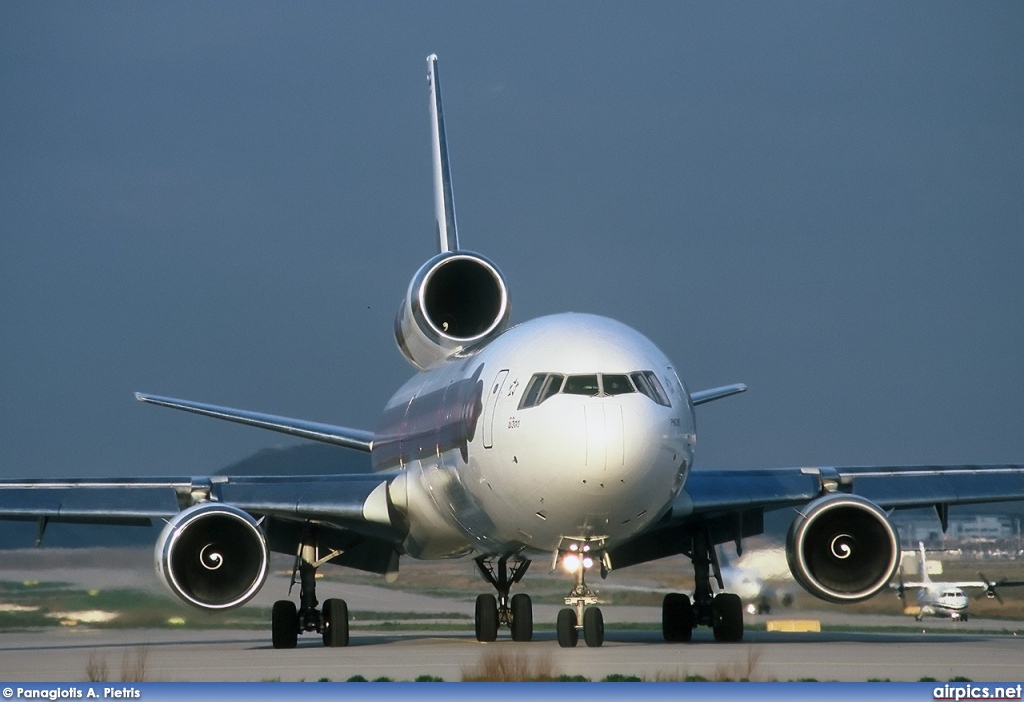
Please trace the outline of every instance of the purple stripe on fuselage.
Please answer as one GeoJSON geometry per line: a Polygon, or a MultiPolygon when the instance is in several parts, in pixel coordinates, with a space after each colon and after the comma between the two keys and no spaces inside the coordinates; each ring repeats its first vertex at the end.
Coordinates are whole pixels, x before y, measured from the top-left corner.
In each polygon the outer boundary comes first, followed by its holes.
{"type": "Polygon", "coordinates": [[[371,457],[374,470],[384,470],[403,466],[412,461],[437,456],[453,449],[459,448],[463,461],[468,460],[468,443],[473,439],[482,411],[483,382],[480,378],[484,367],[482,363],[470,378],[454,381],[445,387],[413,398],[410,402],[396,405],[384,411],[375,435],[371,457]]]}

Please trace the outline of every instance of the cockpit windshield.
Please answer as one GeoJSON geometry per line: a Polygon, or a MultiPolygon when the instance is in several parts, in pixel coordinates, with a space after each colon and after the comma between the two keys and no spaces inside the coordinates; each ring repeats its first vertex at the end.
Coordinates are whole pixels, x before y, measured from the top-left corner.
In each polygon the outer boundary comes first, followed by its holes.
{"type": "Polygon", "coordinates": [[[529,382],[518,409],[524,409],[536,406],[558,393],[594,397],[622,395],[637,392],[646,396],[657,404],[668,407],[670,402],[660,382],[653,371],[637,371],[629,374],[604,374],[598,373],[567,376],[555,373],[539,373],[534,375],[529,382]]]}
{"type": "Polygon", "coordinates": [[[591,396],[598,396],[600,393],[600,387],[597,373],[590,375],[573,375],[568,377],[563,387],[562,392],[569,394],[591,396]]]}

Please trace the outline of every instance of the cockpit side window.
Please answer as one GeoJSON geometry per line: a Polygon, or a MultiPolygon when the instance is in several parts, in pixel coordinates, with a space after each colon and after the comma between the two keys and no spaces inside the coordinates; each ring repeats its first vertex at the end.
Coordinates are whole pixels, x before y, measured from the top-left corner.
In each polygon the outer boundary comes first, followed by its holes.
{"type": "Polygon", "coordinates": [[[519,405],[519,409],[534,407],[542,403],[550,397],[558,393],[561,388],[564,376],[559,374],[550,374],[540,373],[534,375],[529,382],[526,390],[519,405]]]}
{"type": "Polygon", "coordinates": [[[564,376],[557,374],[549,374],[546,379],[539,399],[538,404],[542,403],[550,397],[559,392],[562,386],[564,376]]]}
{"type": "Polygon", "coordinates": [[[638,371],[630,375],[639,392],[647,396],[658,404],[667,407],[671,406],[668,398],[660,382],[653,371],[638,371]]]}
{"type": "Polygon", "coordinates": [[[538,404],[538,398],[546,378],[546,374],[535,374],[529,382],[521,400],[519,405],[519,409],[529,408],[538,404]]]}
{"type": "Polygon", "coordinates": [[[569,394],[591,396],[597,396],[600,392],[597,373],[588,375],[576,375],[568,376],[565,382],[562,392],[569,394]]]}

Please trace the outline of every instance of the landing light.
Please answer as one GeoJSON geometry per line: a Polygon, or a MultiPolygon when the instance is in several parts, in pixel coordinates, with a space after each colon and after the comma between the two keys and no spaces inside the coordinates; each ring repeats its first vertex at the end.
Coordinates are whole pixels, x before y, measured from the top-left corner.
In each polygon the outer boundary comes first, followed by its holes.
{"type": "Polygon", "coordinates": [[[594,563],[593,559],[588,555],[581,556],[573,550],[564,555],[561,560],[562,566],[568,573],[574,573],[578,571],[581,565],[584,569],[588,569],[592,567],[594,563]]]}

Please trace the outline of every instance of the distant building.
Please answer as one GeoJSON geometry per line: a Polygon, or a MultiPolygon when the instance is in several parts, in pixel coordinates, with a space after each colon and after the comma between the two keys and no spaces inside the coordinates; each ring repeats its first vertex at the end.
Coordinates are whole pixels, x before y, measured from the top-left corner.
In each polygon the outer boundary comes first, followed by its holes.
{"type": "Polygon", "coordinates": [[[1016,535],[1016,520],[1008,516],[994,515],[977,515],[970,517],[950,518],[947,537],[964,541],[995,541],[1011,539],[1016,535]]]}
{"type": "Polygon", "coordinates": [[[1015,542],[1020,541],[1020,519],[1006,515],[966,515],[949,517],[948,530],[944,535],[937,517],[920,515],[910,516],[901,515],[897,513],[891,519],[899,531],[902,548],[909,550],[916,549],[919,542],[924,542],[928,548],[946,548],[980,543],[1015,542]]]}

